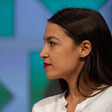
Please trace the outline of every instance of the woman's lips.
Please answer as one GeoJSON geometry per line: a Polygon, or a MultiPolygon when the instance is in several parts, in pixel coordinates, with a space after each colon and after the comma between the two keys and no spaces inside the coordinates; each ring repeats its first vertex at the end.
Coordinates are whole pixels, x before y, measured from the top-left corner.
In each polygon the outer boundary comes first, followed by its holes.
{"type": "Polygon", "coordinates": [[[51,64],[46,63],[42,63],[44,64],[44,68],[45,68],[51,65],[51,64]]]}

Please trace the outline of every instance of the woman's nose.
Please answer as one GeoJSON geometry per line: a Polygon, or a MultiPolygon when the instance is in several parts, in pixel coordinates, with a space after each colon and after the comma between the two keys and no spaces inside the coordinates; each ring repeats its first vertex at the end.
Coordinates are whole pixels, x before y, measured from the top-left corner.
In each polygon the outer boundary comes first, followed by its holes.
{"type": "Polygon", "coordinates": [[[41,51],[40,56],[39,54],[40,58],[44,58],[48,57],[48,52],[46,47],[45,48],[45,45],[41,51]]]}

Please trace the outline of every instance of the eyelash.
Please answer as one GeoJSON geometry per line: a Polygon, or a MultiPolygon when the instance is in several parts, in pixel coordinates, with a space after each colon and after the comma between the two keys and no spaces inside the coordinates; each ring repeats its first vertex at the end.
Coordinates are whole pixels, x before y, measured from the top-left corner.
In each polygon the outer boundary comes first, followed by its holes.
{"type": "Polygon", "coordinates": [[[51,47],[57,44],[51,41],[49,42],[51,47]]]}

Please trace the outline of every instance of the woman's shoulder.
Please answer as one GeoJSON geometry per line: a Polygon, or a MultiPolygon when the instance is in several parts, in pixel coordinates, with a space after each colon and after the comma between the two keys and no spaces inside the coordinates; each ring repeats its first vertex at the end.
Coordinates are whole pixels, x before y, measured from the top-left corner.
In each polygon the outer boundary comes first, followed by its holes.
{"type": "Polygon", "coordinates": [[[112,99],[112,86],[111,86],[107,88],[103,91],[94,97],[93,98],[97,99],[95,100],[101,102],[101,99],[104,103],[104,101],[110,103],[108,102],[112,103],[112,100],[109,99],[112,99]]]}
{"type": "Polygon", "coordinates": [[[59,95],[50,96],[41,100],[35,104],[34,105],[32,109],[32,112],[40,112],[44,112],[44,110],[48,111],[46,110],[50,108],[49,107],[51,108],[52,107],[57,103],[62,94],[57,94],[59,95]],[[39,111],[37,111],[37,110],[38,110],[39,111]]]}
{"type": "Polygon", "coordinates": [[[101,112],[112,112],[112,86],[110,87],[109,87],[101,93],[100,93],[98,97],[96,95],[96,99],[93,104],[95,105],[91,107],[94,111],[96,109],[97,112],[99,110],[101,112]],[[96,104],[97,104],[97,105],[96,106],[96,104]]]}
{"type": "MultiPolygon", "coordinates": [[[[108,87],[103,93],[103,97],[106,97],[106,100],[108,98],[112,98],[112,86],[108,87]]],[[[111,99],[111,101],[112,101],[112,100],[111,99]]]]}
{"type": "Polygon", "coordinates": [[[41,100],[34,105],[42,105],[46,104],[49,105],[47,104],[52,103],[57,100],[58,100],[61,94],[57,94],[59,95],[50,96],[41,100]]]}

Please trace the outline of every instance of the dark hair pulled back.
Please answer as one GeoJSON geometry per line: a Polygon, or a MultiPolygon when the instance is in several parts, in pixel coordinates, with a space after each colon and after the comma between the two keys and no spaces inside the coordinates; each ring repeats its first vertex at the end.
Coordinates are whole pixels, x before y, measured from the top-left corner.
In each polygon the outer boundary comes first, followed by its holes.
{"type": "MultiPolygon", "coordinates": [[[[112,41],[110,32],[108,27],[104,19],[99,12],[98,12],[94,10],[82,8],[67,8],[60,11],[59,11],[51,17],[48,21],[49,22],[54,23],[62,27],[64,31],[69,37],[73,39],[75,44],[79,44],[85,40],[91,41],[92,49],[89,55],[85,58],[85,62],[81,70],[77,80],[77,87],[81,95],[86,96],[80,91],[80,87],[81,88],[85,89],[80,85],[80,80],[83,79],[83,80],[88,87],[92,90],[100,90],[100,92],[107,88],[107,87],[112,86],[112,45],[112,41]],[[98,87],[102,86],[100,85],[105,85],[104,87],[98,88],[90,86],[88,82],[88,78],[89,80],[89,81],[93,83],[98,87]]],[[[62,79],[58,79],[60,80],[60,86],[61,86],[63,91],[65,91],[68,87],[68,86],[66,81],[62,79]]]]}

